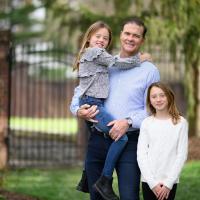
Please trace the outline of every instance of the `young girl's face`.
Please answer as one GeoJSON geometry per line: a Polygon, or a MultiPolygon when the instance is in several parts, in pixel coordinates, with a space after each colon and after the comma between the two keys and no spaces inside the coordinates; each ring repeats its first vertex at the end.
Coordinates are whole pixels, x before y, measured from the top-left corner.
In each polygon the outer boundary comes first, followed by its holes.
{"type": "Polygon", "coordinates": [[[89,47],[93,47],[106,48],[108,46],[109,40],[109,33],[107,29],[105,28],[101,28],[99,29],[95,32],[94,32],[89,40],[89,47]]]}
{"type": "Polygon", "coordinates": [[[160,88],[154,86],[154,87],[151,88],[150,95],[150,101],[151,105],[155,108],[156,112],[159,111],[166,111],[167,113],[168,109],[168,102],[167,97],[163,90],[160,88]]]}

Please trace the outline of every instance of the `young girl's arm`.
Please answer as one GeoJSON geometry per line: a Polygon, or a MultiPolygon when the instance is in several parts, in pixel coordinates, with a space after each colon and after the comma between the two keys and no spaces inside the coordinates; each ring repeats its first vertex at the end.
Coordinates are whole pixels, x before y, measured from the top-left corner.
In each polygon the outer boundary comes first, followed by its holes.
{"type": "Polygon", "coordinates": [[[150,54],[148,53],[139,53],[131,57],[127,58],[120,58],[116,59],[115,63],[116,64],[112,65],[122,69],[128,69],[133,68],[139,66],[141,62],[147,61],[152,62],[152,58],[150,54]]]}
{"type": "Polygon", "coordinates": [[[92,48],[88,48],[84,56],[81,60],[81,62],[84,62],[85,60],[90,61],[102,66],[107,67],[112,66],[117,67],[121,69],[127,69],[132,68],[137,66],[141,63],[140,60],[139,55],[137,55],[127,58],[120,58],[113,56],[106,51],[105,49],[101,48],[94,47],[92,48]]]}
{"type": "Polygon", "coordinates": [[[113,65],[111,66],[117,67],[121,69],[129,69],[139,66],[141,62],[138,54],[135,55],[131,57],[125,58],[115,57],[115,61],[113,65]]]}

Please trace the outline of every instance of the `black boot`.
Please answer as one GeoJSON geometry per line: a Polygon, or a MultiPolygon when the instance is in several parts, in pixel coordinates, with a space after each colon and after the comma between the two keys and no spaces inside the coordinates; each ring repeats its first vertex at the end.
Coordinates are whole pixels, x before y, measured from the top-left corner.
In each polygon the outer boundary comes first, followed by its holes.
{"type": "Polygon", "coordinates": [[[105,200],[119,200],[119,198],[114,192],[112,186],[112,179],[110,179],[104,176],[101,176],[96,182],[93,187],[96,189],[105,200]]]}
{"type": "Polygon", "coordinates": [[[87,177],[85,170],[83,170],[81,179],[76,187],[76,190],[86,193],[89,193],[89,191],[87,177]]]}

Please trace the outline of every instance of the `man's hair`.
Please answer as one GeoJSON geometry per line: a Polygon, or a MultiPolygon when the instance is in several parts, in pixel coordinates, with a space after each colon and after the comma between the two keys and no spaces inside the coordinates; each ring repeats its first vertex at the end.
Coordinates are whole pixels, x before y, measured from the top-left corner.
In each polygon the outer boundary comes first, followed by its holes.
{"type": "Polygon", "coordinates": [[[135,24],[139,26],[143,27],[143,36],[142,34],[143,38],[145,38],[147,30],[147,28],[145,24],[144,23],[141,18],[137,17],[130,17],[132,18],[127,18],[122,25],[122,30],[123,30],[125,25],[128,24],[135,24]]]}

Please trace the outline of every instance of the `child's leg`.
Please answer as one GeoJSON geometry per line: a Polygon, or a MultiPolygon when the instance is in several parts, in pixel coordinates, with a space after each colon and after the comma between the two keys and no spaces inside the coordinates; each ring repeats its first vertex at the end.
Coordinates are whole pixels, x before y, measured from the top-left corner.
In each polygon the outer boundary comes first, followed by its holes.
{"type": "MultiPolygon", "coordinates": [[[[123,135],[118,141],[115,142],[114,140],[110,147],[105,161],[104,168],[102,174],[103,175],[111,179],[113,174],[116,163],[121,153],[125,146],[128,141],[128,139],[127,135],[123,135]]],[[[98,123],[94,126],[96,127],[103,131],[103,132],[108,134],[110,130],[113,127],[108,127],[107,125],[110,121],[114,120],[112,116],[107,112],[103,106],[101,106],[97,109],[99,109],[99,113],[96,116],[97,121],[98,119],[98,123]]]]}
{"type": "Polygon", "coordinates": [[[99,112],[95,117],[96,120],[98,120],[98,123],[94,123],[94,126],[99,130],[105,133],[109,133],[110,127],[107,126],[107,125],[110,121],[114,120],[114,119],[111,114],[110,114],[105,110],[104,105],[104,99],[100,99],[88,96],[83,96],[79,101],[79,105],[88,104],[92,106],[93,105],[97,105],[98,107],[99,112]]]}
{"type": "Polygon", "coordinates": [[[98,122],[99,123],[95,123],[94,126],[98,129],[99,129],[103,132],[107,134],[109,134],[109,132],[112,127],[107,126],[108,123],[114,120],[114,119],[111,114],[108,113],[103,106],[98,106],[99,113],[95,116],[95,118],[98,122]]]}
{"type": "MultiPolygon", "coordinates": [[[[125,135],[122,137],[117,141],[115,142],[114,140],[110,147],[108,152],[104,167],[102,174],[103,175],[109,178],[112,178],[113,170],[114,172],[115,165],[120,155],[128,140],[128,137],[125,135]]],[[[89,97],[87,96],[81,100],[81,104],[86,103],[90,105],[97,105],[98,107],[99,112],[95,117],[95,118],[99,122],[93,125],[103,132],[109,134],[110,129],[112,128],[111,126],[107,126],[108,123],[114,120],[114,119],[110,113],[108,113],[103,105],[103,101],[101,99],[97,99],[92,97],[89,97]]]]}
{"type": "Polygon", "coordinates": [[[128,139],[127,135],[122,136],[118,141],[115,142],[114,140],[112,143],[107,154],[106,160],[105,161],[104,168],[102,174],[103,175],[109,178],[113,178],[112,177],[116,163],[124,148],[128,141],[128,139]]]}

